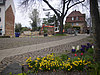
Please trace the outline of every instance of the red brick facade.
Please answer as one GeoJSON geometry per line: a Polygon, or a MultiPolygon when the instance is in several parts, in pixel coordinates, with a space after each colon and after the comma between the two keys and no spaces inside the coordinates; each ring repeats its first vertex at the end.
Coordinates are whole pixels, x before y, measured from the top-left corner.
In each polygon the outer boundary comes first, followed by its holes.
{"type": "Polygon", "coordinates": [[[67,22],[85,22],[85,14],[82,14],[78,11],[74,11],[72,12],[67,16],[66,21],[67,22]],[[74,19],[75,20],[72,20],[72,16],[74,19]],[[75,19],[78,17],[78,20],[75,19]]]}
{"type": "Polygon", "coordinates": [[[78,30],[81,32],[79,33],[84,33],[85,32],[86,24],[85,18],[85,14],[81,14],[81,12],[80,11],[76,11],[76,10],[72,12],[66,17],[66,19],[65,23],[69,23],[75,28],[76,27],[80,28],[78,30]]]}
{"type": "Polygon", "coordinates": [[[5,36],[14,36],[14,25],[15,17],[11,6],[11,4],[7,10],[6,9],[5,16],[5,36]]]}

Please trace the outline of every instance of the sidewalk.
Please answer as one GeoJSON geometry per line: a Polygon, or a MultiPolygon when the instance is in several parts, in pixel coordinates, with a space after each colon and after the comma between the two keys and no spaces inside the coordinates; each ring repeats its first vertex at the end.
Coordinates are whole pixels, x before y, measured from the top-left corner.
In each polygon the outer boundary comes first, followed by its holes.
{"type": "Polygon", "coordinates": [[[15,48],[10,49],[0,50],[0,62],[6,57],[8,57],[21,54],[29,52],[31,52],[39,50],[46,48],[57,46],[63,44],[67,44],[68,43],[77,41],[87,37],[89,35],[83,34],[81,35],[75,36],[65,39],[57,41],[50,42],[38,44],[26,46],[15,48]]]}

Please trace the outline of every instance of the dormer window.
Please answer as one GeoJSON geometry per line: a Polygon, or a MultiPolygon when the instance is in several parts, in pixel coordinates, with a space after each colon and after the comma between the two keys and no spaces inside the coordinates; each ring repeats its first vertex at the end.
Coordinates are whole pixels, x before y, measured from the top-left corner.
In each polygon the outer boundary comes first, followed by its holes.
{"type": "Polygon", "coordinates": [[[0,0],[0,3],[3,3],[3,0],[0,0]]]}
{"type": "Polygon", "coordinates": [[[74,20],[74,17],[72,17],[72,20],[74,20]]]}

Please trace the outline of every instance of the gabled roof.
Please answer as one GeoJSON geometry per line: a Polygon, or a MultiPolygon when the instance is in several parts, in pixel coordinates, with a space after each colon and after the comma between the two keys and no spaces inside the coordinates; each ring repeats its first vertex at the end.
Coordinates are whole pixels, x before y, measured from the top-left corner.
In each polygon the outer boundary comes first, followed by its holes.
{"type": "Polygon", "coordinates": [[[78,11],[74,10],[76,11],[72,11],[67,17],[75,17],[79,16],[83,16],[85,15],[80,13],[82,12],[78,11]]]}

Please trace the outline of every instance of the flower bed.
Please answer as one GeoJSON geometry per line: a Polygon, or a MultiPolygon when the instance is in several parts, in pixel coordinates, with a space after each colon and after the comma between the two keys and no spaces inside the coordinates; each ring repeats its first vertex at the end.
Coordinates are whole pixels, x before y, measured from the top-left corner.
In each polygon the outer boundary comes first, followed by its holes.
{"type": "MultiPolygon", "coordinates": [[[[63,54],[59,56],[55,56],[57,55],[52,53],[47,55],[43,57],[38,57],[34,60],[33,61],[31,57],[30,57],[26,60],[27,64],[27,66],[25,66],[29,69],[26,70],[27,73],[31,73],[44,72],[56,72],[61,71],[68,72],[72,72],[79,71],[77,72],[87,71],[93,69],[94,69],[93,65],[96,65],[94,60],[93,59],[93,55],[92,57],[93,51],[94,46],[91,44],[87,43],[87,45],[81,45],[81,47],[80,49],[78,45],[75,49],[75,47],[71,47],[74,49],[72,49],[72,53],[67,54],[63,54]]],[[[25,69],[23,70],[25,71],[25,69]]]]}

